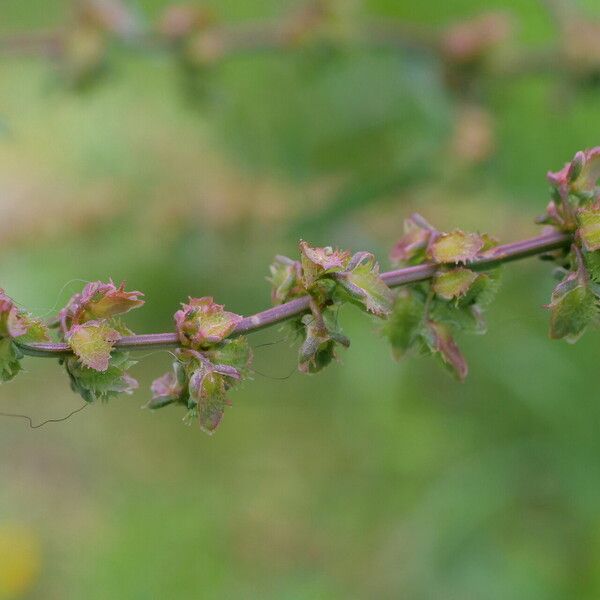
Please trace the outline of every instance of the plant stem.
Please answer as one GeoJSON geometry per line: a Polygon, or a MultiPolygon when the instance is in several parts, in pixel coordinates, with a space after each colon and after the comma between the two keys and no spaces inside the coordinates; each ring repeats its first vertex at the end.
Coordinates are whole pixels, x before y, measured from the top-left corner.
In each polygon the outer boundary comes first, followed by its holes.
{"type": "MultiPolygon", "coordinates": [[[[509,244],[498,246],[475,259],[468,267],[474,270],[485,270],[497,267],[505,263],[566,248],[572,243],[572,236],[564,233],[553,233],[509,244]]],[[[306,313],[310,308],[310,296],[304,296],[244,318],[238,325],[232,335],[236,336],[258,331],[306,313]]],[[[141,335],[123,336],[115,345],[116,349],[141,350],[178,347],[178,338],[176,333],[158,333],[141,335]]],[[[439,266],[432,263],[425,264],[388,271],[380,275],[388,286],[395,287],[427,280],[434,276],[439,266]]],[[[37,343],[35,344],[18,344],[25,355],[42,357],[58,357],[72,352],[66,343],[37,343]]]]}

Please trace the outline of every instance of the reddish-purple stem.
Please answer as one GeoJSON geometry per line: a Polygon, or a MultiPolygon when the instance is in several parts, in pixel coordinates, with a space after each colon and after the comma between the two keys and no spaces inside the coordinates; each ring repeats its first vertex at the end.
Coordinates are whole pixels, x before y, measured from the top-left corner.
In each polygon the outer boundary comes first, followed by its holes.
{"type": "MultiPolygon", "coordinates": [[[[475,260],[468,266],[474,270],[484,270],[496,267],[504,263],[536,255],[544,254],[569,246],[572,240],[572,235],[561,233],[554,233],[496,247],[475,260]]],[[[298,316],[309,310],[310,296],[305,296],[243,318],[232,335],[240,335],[255,332],[298,316]]],[[[114,345],[118,348],[133,350],[143,350],[174,347],[178,347],[178,338],[175,332],[125,336],[114,345]]],[[[437,271],[438,265],[430,263],[403,268],[382,273],[381,276],[388,286],[395,287],[430,279],[437,271]]],[[[38,343],[34,344],[18,344],[25,354],[33,356],[52,357],[69,354],[71,351],[68,345],[63,343],[38,343]]]]}

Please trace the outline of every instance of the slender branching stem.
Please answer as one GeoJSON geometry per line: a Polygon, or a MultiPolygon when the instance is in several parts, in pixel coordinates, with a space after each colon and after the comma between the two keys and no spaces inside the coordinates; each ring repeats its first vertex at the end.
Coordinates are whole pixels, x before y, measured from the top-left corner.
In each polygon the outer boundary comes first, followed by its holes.
{"type": "MultiPolygon", "coordinates": [[[[572,241],[572,235],[564,233],[552,233],[537,237],[499,246],[475,259],[469,266],[472,270],[485,270],[497,267],[505,263],[533,256],[546,254],[558,250],[569,247],[572,241]]],[[[304,296],[244,318],[238,325],[232,335],[243,335],[255,332],[299,316],[310,310],[310,296],[304,296]]],[[[151,334],[125,336],[114,345],[118,348],[132,350],[142,350],[178,347],[178,338],[176,333],[157,333],[151,334]]],[[[391,288],[428,280],[434,276],[439,266],[431,262],[421,265],[403,268],[382,273],[382,278],[391,288]]],[[[38,343],[36,344],[18,344],[25,355],[43,357],[58,357],[72,352],[66,343],[38,343]]]]}

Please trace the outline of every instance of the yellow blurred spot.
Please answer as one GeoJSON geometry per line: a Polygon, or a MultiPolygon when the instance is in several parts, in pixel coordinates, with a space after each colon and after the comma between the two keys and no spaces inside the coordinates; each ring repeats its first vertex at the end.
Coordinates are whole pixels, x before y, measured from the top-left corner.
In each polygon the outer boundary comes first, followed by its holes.
{"type": "Polygon", "coordinates": [[[40,547],[38,538],[33,531],[19,524],[2,524],[0,528],[0,599],[10,599],[20,597],[32,587],[38,577],[40,565],[40,547]]]}

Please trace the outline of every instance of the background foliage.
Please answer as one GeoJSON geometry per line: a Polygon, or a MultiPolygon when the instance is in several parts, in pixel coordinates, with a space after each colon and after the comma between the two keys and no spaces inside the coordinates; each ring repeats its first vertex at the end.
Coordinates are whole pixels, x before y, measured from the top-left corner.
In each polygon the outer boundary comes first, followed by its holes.
{"type": "MultiPolygon", "coordinates": [[[[600,592],[600,436],[600,407],[595,389],[600,338],[590,331],[576,347],[548,341],[546,304],[553,284],[546,267],[533,261],[508,267],[499,299],[490,312],[488,336],[461,340],[472,373],[462,385],[427,361],[392,362],[387,344],[370,333],[373,326],[350,309],[339,316],[353,344],[339,364],[312,378],[295,373],[296,352],[284,343],[256,348],[256,381],[234,393],[225,426],[211,439],[181,425],[177,411],[139,412],[151,380],[171,363],[167,352],[146,356],[136,368],[142,389],[131,397],[91,406],[65,423],[31,431],[22,421],[0,420],[0,598],[411,598],[545,599],[596,598],[600,592]]],[[[92,87],[77,93],[63,86],[49,62],[36,58],[3,57],[0,63],[0,282],[10,295],[41,315],[60,305],[87,280],[115,278],[147,293],[147,305],[129,319],[136,332],[170,330],[172,313],[188,295],[211,295],[239,314],[268,306],[267,266],[275,252],[294,254],[299,235],[314,243],[373,249],[382,260],[400,232],[403,218],[415,209],[447,231],[456,226],[489,232],[506,242],[536,233],[533,218],[547,202],[546,170],[560,168],[578,149],[598,144],[600,90],[551,74],[485,81],[481,97],[494,130],[493,151],[474,161],[453,150],[462,109],[444,82],[441,64],[432,56],[375,51],[360,47],[322,58],[307,51],[241,56],[211,70],[204,97],[187,96],[177,67],[165,54],[111,49],[111,70],[92,87]]],[[[544,6],[531,0],[459,1],[442,4],[374,0],[350,5],[353,20],[381,14],[437,27],[495,7],[513,11],[518,46],[533,49],[557,42],[556,28],[544,6]]],[[[0,389],[0,410],[34,415],[34,421],[60,416],[80,405],[51,361],[28,359],[25,374],[0,389]]],[[[0,31],[6,34],[64,24],[70,14],[67,0],[5,0],[0,8],[0,31]]],[[[224,0],[209,3],[225,21],[283,14],[294,2],[224,0]]],[[[162,0],[137,0],[141,18],[154,23],[167,3],[162,0]]],[[[252,337],[254,345],[281,339],[276,329],[252,337]]],[[[600,17],[597,4],[591,0],[581,5],[600,17]]]]}

